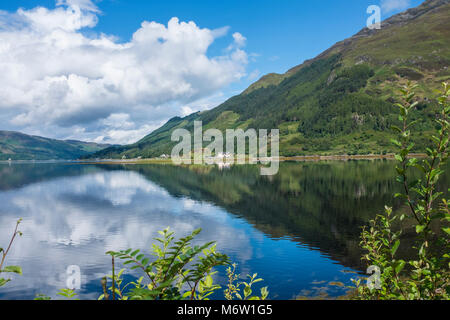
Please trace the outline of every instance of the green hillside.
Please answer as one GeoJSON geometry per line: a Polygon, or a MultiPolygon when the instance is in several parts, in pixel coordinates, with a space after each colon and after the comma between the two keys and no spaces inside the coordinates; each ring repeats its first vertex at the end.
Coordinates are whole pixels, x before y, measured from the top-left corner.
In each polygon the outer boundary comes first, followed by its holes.
{"type": "Polygon", "coordinates": [[[354,36],[338,43],[317,57],[293,68],[284,74],[268,74],[237,96],[233,97],[214,109],[183,118],[175,117],[159,129],[132,145],[108,148],[96,153],[91,157],[106,158],[134,158],[140,156],[148,158],[170,153],[175,143],[170,141],[171,132],[177,128],[193,129],[193,120],[202,120],[204,127],[224,130],[229,128],[280,129],[280,154],[286,156],[316,154],[352,154],[385,153],[393,151],[389,141],[391,134],[390,127],[398,122],[395,104],[397,100],[397,90],[409,80],[419,84],[417,95],[421,101],[415,114],[418,121],[415,151],[423,151],[429,139],[429,132],[434,126],[433,117],[436,105],[429,97],[435,97],[434,89],[440,88],[440,82],[450,80],[450,0],[428,0],[419,6],[394,16],[383,22],[380,30],[364,29],[354,36]]]}
{"type": "Polygon", "coordinates": [[[96,152],[110,146],[93,143],[84,142],[72,140],[57,140],[23,134],[18,132],[6,131],[0,131],[0,160],[6,160],[10,159],[15,160],[40,160],[63,159],[68,160],[77,159],[88,154],[96,152]]]}

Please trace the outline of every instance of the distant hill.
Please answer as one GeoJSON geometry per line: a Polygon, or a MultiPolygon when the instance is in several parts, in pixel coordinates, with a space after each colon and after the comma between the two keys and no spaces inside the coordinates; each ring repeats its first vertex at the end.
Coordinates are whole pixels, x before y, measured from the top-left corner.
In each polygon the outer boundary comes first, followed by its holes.
{"type": "MultiPolygon", "coordinates": [[[[364,29],[352,37],[336,44],[315,58],[293,68],[284,74],[270,74],[263,77],[238,96],[233,97],[214,109],[182,118],[178,117],[172,119],[163,126],[134,144],[107,148],[92,155],[101,158],[141,157],[148,158],[170,153],[175,143],[170,141],[171,132],[178,127],[193,130],[193,120],[202,120],[204,128],[216,128],[222,130],[230,128],[280,129],[280,153],[286,156],[312,154],[356,154],[392,152],[392,147],[388,139],[392,136],[391,125],[398,123],[397,108],[393,106],[397,99],[397,90],[409,80],[418,83],[418,98],[435,97],[434,89],[440,88],[440,82],[450,80],[450,0],[427,0],[419,6],[396,15],[383,22],[380,30],[364,29]]],[[[423,151],[429,140],[429,132],[434,128],[433,117],[436,107],[433,100],[422,99],[414,114],[418,121],[416,134],[413,138],[416,143],[415,151],[423,151]]]]}
{"type": "Polygon", "coordinates": [[[107,145],[71,140],[58,140],[45,138],[36,136],[32,136],[17,132],[9,131],[0,131],[0,160],[6,160],[10,159],[15,160],[40,160],[61,159],[70,160],[79,158],[98,151],[111,146],[107,145]]]}

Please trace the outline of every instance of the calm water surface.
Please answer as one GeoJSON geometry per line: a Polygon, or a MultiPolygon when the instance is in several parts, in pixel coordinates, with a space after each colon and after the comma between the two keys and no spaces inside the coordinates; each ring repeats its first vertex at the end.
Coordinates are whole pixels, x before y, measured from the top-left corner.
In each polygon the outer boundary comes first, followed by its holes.
{"type": "MultiPolygon", "coordinates": [[[[129,248],[150,249],[157,231],[170,226],[178,236],[183,236],[197,228],[204,229],[196,241],[203,242],[215,240],[220,251],[229,255],[238,264],[240,273],[256,272],[264,279],[272,299],[290,299],[300,295],[316,296],[322,294],[337,296],[345,293],[345,288],[329,285],[330,281],[349,285],[356,272],[362,270],[359,259],[358,238],[360,226],[382,210],[385,203],[392,204],[391,195],[397,188],[394,178],[393,163],[386,161],[355,161],[351,162],[283,163],[276,177],[261,177],[257,167],[239,166],[221,171],[214,167],[176,167],[168,165],[85,165],[66,163],[0,163],[0,243],[4,247],[9,240],[16,219],[24,218],[21,228],[24,234],[15,244],[7,263],[22,265],[24,275],[15,277],[12,282],[0,290],[0,299],[33,299],[36,294],[43,293],[54,297],[57,290],[66,284],[66,268],[70,265],[79,265],[82,273],[81,299],[96,299],[101,291],[100,280],[110,269],[110,260],[104,252],[129,248]]],[[[224,284],[224,269],[216,279],[224,284]]],[[[129,279],[140,274],[127,274],[129,279]]]]}

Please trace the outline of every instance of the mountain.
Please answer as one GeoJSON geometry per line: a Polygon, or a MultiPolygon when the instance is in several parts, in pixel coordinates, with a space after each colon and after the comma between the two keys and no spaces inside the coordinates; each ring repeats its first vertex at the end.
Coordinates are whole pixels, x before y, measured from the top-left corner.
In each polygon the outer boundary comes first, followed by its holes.
{"type": "Polygon", "coordinates": [[[43,160],[60,159],[69,160],[76,159],[101,150],[111,146],[73,140],[58,140],[45,138],[37,136],[32,136],[17,132],[9,131],[0,131],[0,160],[6,160],[10,159],[15,160],[43,160]]]}
{"type": "Polygon", "coordinates": [[[389,140],[392,135],[390,127],[398,122],[397,109],[393,104],[398,101],[398,88],[410,81],[418,83],[417,96],[421,100],[414,115],[418,123],[413,138],[416,144],[414,151],[423,151],[429,142],[429,134],[434,127],[433,117],[437,107],[434,101],[427,98],[436,96],[434,90],[440,88],[440,82],[450,80],[450,0],[427,0],[419,6],[391,17],[383,22],[379,31],[365,28],[352,37],[336,44],[313,59],[307,61],[283,74],[270,74],[263,77],[239,95],[231,98],[212,110],[196,113],[183,118],[175,117],[163,126],[132,145],[107,148],[91,156],[101,158],[133,158],[140,156],[146,158],[169,154],[175,143],[170,141],[172,131],[177,128],[184,128],[193,131],[193,120],[203,121],[204,130],[214,128],[222,130],[229,128],[280,129],[280,154],[286,156],[313,154],[351,154],[384,153],[394,151],[389,140]]]}

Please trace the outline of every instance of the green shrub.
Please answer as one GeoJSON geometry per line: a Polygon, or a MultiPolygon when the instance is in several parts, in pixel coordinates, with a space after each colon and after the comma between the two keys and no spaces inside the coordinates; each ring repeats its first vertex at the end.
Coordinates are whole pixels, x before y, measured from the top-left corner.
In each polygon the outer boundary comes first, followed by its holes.
{"type": "Polygon", "coordinates": [[[394,156],[398,163],[396,167],[397,175],[397,181],[402,184],[404,192],[394,196],[404,200],[417,235],[416,244],[416,255],[410,260],[399,259],[397,251],[401,243],[402,228],[396,228],[396,223],[404,220],[405,215],[393,213],[392,208],[386,207],[384,215],[378,215],[375,220],[371,221],[369,226],[364,228],[361,235],[361,246],[366,252],[363,258],[376,273],[376,286],[372,281],[374,277],[369,277],[368,285],[362,285],[362,279],[355,280],[358,299],[450,299],[450,244],[449,233],[450,212],[447,199],[439,200],[444,193],[440,190],[436,190],[437,183],[441,175],[448,156],[450,106],[448,102],[450,91],[448,85],[444,82],[442,95],[438,98],[440,112],[435,119],[438,127],[437,134],[432,137],[433,143],[432,147],[427,148],[427,158],[420,161],[416,158],[409,156],[414,145],[411,141],[411,131],[415,123],[409,121],[409,116],[419,102],[414,102],[414,87],[409,84],[402,91],[405,102],[397,105],[400,111],[399,119],[402,127],[393,127],[399,136],[398,140],[391,141],[400,149],[394,156]],[[411,170],[418,170],[421,174],[421,178],[413,181],[409,179],[411,170]],[[431,227],[435,224],[440,225],[440,230],[436,231],[431,227]]]}

